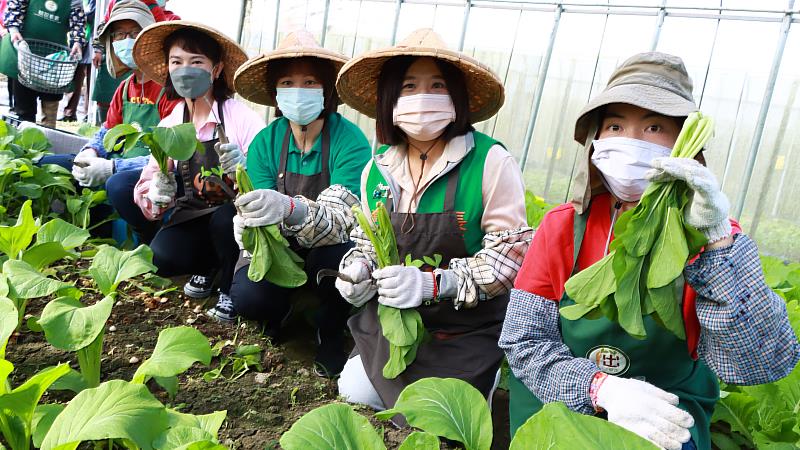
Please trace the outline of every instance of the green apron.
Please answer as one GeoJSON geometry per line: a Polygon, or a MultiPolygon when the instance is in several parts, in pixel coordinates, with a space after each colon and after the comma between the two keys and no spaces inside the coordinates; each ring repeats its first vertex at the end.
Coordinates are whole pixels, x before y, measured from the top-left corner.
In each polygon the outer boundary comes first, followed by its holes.
{"type": "MultiPolygon", "coordinates": [[[[71,9],[71,0],[31,0],[21,27],[22,38],[42,40],[67,46],[67,34],[69,30],[69,17],[71,9]]],[[[0,72],[11,78],[18,78],[17,51],[11,43],[9,32],[0,43],[0,72]]]]}
{"type": "MultiPolygon", "coordinates": [[[[97,70],[97,74],[92,95],[92,100],[105,105],[110,104],[118,87],[126,77],[122,76],[115,78],[111,76],[107,69],[104,57],[99,68],[97,70]]],[[[103,117],[103,122],[106,120],[103,117]]]]}
{"type": "MultiPolygon", "coordinates": [[[[690,431],[698,450],[711,450],[710,420],[719,395],[719,388],[717,377],[701,360],[693,361],[687,351],[685,342],[654,322],[651,316],[644,317],[647,338],[641,341],[631,337],[617,324],[604,316],[594,320],[584,318],[573,321],[560,317],[562,340],[576,357],[585,357],[596,363],[599,370],[612,375],[640,379],[678,396],[680,400],[679,407],[687,411],[694,417],[695,425],[690,431]]],[[[511,435],[544,405],[511,373],[509,379],[510,403],[509,407],[511,435]]],[[[589,213],[582,215],[575,214],[574,225],[574,260],[573,275],[577,270],[577,262],[589,213]]],[[[564,293],[558,307],[565,307],[576,303],[564,293]]]]}
{"type": "MultiPolygon", "coordinates": [[[[135,103],[131,102],[128,93],[129,85],[134,82],[134,77],[132,74],[124,83],[122,97],[123,102],[122,113],[122,123],[129,124],[142,131],[147,131],[158,125],[161,119],[158,107],[160,101],[166,90],[162,88],[154,104],[135,103]]],[[[145,144],[139,142],[136,146],[124,155],[124,158],[129,158],[141,156],[147,156],[151,153],[145,144]]],[[[118,158],[123,156],[117,152],[113,153],[109,152],[112,158],[118,158]]],[[[145,90],[142,86],[142,96],[145,90]]]]}

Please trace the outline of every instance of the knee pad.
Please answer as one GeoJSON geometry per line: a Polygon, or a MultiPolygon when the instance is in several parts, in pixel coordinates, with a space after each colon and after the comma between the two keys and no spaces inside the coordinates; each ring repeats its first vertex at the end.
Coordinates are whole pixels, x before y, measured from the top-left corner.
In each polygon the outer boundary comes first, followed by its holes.
{"type": "Polygon", "coordinates": [[[348,403],[358,403],[365,404],[379,411],[386,410],[385,406],[379,396],[368,377],[363,366],[360,355],[348,359],[343,369],[337,382],[339,390],[339,395],[343,397],[348,403]]]}

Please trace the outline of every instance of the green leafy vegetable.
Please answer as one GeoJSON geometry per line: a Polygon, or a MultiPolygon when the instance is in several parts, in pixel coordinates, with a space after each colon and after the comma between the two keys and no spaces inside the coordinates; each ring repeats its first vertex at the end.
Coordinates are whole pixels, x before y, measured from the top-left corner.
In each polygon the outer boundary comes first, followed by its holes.
{"type": "Polygon", "coordinates": [[[158,164],[162,172],[166,174],[168,171],[167,162],[169,158],[180,161],[190,160],[196,151],[203,153],[204,149],[201,143],[197,140],[195,126],[191,123],[183,123],[170,128],[156,127],[148,132],[143,132],[129,124],[119,124],[111,129],[104,138],[104,144],[105,148],[130,152],[140,141],[150,149],[151,154],[158,164]]]}
{"type": "Polygon", "coordinates": [[[16,307],[12,301],[6,297],[0,296],[0,359],[4,359],[6,347],[9,339],[18,325],[18,313],[16,307]]]}
{"type": "Polygon", "coordinates": [[[193,364],[199,361],[208,366],[211,360],[211,348],[207,338],[198,330],[190,327],[182,326],[164,329],[160,332],[156,346],[150,358],[144,361],[133,376],[132,382],[145,383],[149,377],[173,377],[185,371],[193,364]]]}
{"type": "MultiPolygon", "coordinates": [[[[562,309],[561,314],[569,320],[576,320],[586,315],[596,317],[599,310],[611,320],[616,320],[625,331],[634,338],[642,339],[646,338],[643,317],[651,314],[656,321],[681,339],[685,339],[684,324],[678,301],[683,270],[688,260],[700,252],[706,241],[703,235],[684,221],[684,211],[690,200],[691,189],[682,180],[652,183],[645,191],[638,205],[620,216],[614,227],[615,240],[610,245],[611,252],[601,260],[570,278],[565,285],[566,292],[577,304],[562,309]]],[[[671,153],[671,157],[694,158],[713,134],[713,120],[697,112],[688,115],[671,153]]]]}
{"type": "Polygon", "coordinates": [[[386,450],[381,438],[366,418],[358,414],[348,405],[337,403],[332,403],[313,410],[302,417],[286,432],[280,438],[280,446],[286,450],[386,450]]]}
{"type": "MultiPolygon", "coordinates": [[[[400,375],[415,358],[418,347],[423,342],[425,335],[425,329],[420,313],[415,309],[398,309],[380,304],[378,308],[378,315],[383,335],[389,343],[389,358],[382,371],[383,376],[388,379],[393,379],[400,375]]],[[[371,242],[375,252],[378,268],[401,264],[397,246],[396,238],[389,214],[384,204],[379,201],[374,214],[375,221],[374,225],[364,213],[359,205],[353,205],[352,211],[358,223],[371,242]]],[[[410,257],[405,258],[409,261],[410,257]]]]}
{"type": "Polygon", "coordinates": [[[143,244],[131,251],[123,251],[107,245],[103,245],[99,249],[88,271],[94,279],[103,295],[108,295],[116,290],[121,282],[149,272],[156,272],[157,268],[152,263],[152,250],[143,244]]]}
{"type": "Polygon", "coordinates": [[[537,413],[526,421],[517,431],[510,445],[509,450],[547,449],[555,450],[598,449],[635,450],[656,450],[658,447],[634,433],[603,419],[570,411],[563,403],[548,403],[537,413]]]}
{"type": "MultiPolygon", "coordinates": [[[[257,282],[265,279],[279,286],[290,288],[303,285],[307,280],[306,274],[302,267],[303,261],[296,253],[289,248],[289,242],[282,236],[278,225],[269,225],[255,228],[245,228],[242,235],[243,246],[251,255],[251,261],[248,271],[248,277],[253,281],[257,282]]],[[[244,168],[240,164],[237,168],[236,177],[238,189],[241,194],[245,194],[254,190],[252,183],[244,168]]]]}
{"type": "Polygon", "coordinates": [[[426,432],[414,431],[406,438],[398,449],[399,450],[436,450],[440,449],[440,443],[438,438],[436,435],[426,432]]]}
{"type": "Polygon", "coordinates": [[[20,213],[14,226],[0,226],[0,252],[5,253],[10,259],[18,259],[21,252],[31,244],[38,228],[34,220],[31,205],[31,200],[27,200],[22,206],[20,213]]]}
{"type": "Polygon", "coordinates": [[[397,414],[402,414],[410,425],[432,434],[463,443],[466,450],[488,450],[491,446],[493,434],[491,416],[487,401],[479,391],[467,382],[452,378],[425,378],[409,385],[404,388],[393,408],[375,414],[380,419],[387,420],[397,414]]]}

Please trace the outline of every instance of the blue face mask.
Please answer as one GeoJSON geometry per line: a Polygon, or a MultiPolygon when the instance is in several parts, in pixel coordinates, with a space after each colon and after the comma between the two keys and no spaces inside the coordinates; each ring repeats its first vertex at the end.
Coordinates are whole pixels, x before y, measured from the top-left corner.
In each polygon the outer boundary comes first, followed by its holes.
{"type": "Polygon", "coordinates": [[[167,0],[157,0],[158,5],[163,8],[166,6],[167,0]]]}
{"type": "Polygon", "coordinates": [[[324,107],[324,100],[323,89],[309,88],[276,88],[276,99],[278,107],[286,118],[293,122],[303,126],[307,125],[318,118],[324,107]]]}
{"type": "Polygon", "coordinates": [[[124,64],[128,67],[132,69],[137,69],[137,66],[134,60],[133,55],[133,47],[136,40],[129,38],[125,38],[127,39],[112,42],[113,49],[115,54],[120,60],[124,64]]]}
{"type": "Polygon", "coordinates": [[[213,83],[212,78],[212,74],[208,71],[204,69],[196,67],[180,67],[172,71],[169,74],[175,90],[177,94],[184,98],[193,99],[199,98],[207,92],[211,87],[213,83]]]}

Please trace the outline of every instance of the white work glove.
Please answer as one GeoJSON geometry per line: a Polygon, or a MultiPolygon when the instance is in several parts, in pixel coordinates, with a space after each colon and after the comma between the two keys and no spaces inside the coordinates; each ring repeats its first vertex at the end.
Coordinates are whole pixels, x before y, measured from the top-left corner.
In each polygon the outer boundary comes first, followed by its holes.
{"type": "Polygon", "coordinates": [[[679,401],[678,397],[643,381],[608,375],[596,393],[596,404],[607,411],[609,421],[629,430],[663,448],[670,450],[681,450],[682,444],[689,441],[691,437],[689,430],[694,424],[694,419],[689,413],[677,407],[679,401]]]}
{"type": "Polygon", "coordinates": [[[291,214],[295,220],[301,213],[303,220],[307,211],[305,203],[295,200],[288,196],[271,189],[258,189],[242,195],[237,198],[234,203],[239,213],[244,219],[244,226],[249,227],[256,227],[277,224],[285,221],[291,214]]]}
{"type": "Polygon", "coordinates": [[[154,175],[149,184],[149,190],[146,195],[149,200],[155,205],[159,207],[168,207],[176,195],[177,191],[177,184],[173,173],[165,174],[159,170],[154,175]]]}
{"type": "Polygon", "coordinates": [[[82,59],[82,49],[79,43],[75,42],[72,46],[70,53],[70,58],[71,56],[74,60],[78,60],[82,59]]]}
{"type": "Polygon", "coordinates": [[[246,159],[238,144],[232,143],[223,144],[221,143],[216,143],[214,148],[219,156],[220,165],[224,173],[230,176],[234,176],[236,171],[237,165],[241,164],[244,167],[246,167],[246,159]]]}
{"type": "Polygon", "coordinates": [[[365,259],[361,258],[355,260],[345,267],[340,272],[348,276],[357,283],[354,284],[337,278],[335,282],[335,286],[345,300],[357,307],[362,306],[375,296],[377,289],[370,276],[369,264],[365,259]]]}
{"type": "Polygon", "coordinates": [[[653,159],[650,165],[654,168],[647,171],[644,177],[653,182],[667,182],[675,180],[683,180],[693,191],[693,195],[685,215],[686,222],[696,228],[705,235],[710,244],[730,236],[732,229],[728,217],[730,206],[728,199],[721,191],[716,178],[710,170],[694,159],[669,157],[662,157],[653,159]]]}
{"type": "Polygon", "coordinates": [[[401,309],[414,308],[420,306],[423,300],[428,300],[433,298],[434,283],[432,273],[423,271],[413,266],[394,265],[377,270],[372,273],[373,278],[377,281],[379,302],[384,305],[401,309]]]}
{"type": "Polygon", "coordinates": [[[245,226],[244,223],[244,218],[237,214],[233,218],[233,231],[235,240],[240,250],[244,250],[243,242],[242,237],[245,226]]]}
{"type": "Polygon", "coordinates": [[[97,157],[95,150],[87,148],[80,152],[75,158],[73,162],[72,172],[73,176],[81,186],[88,187],[102,186],[113,173],[114,166],[113,161],[103,158],[97,157]]]}

